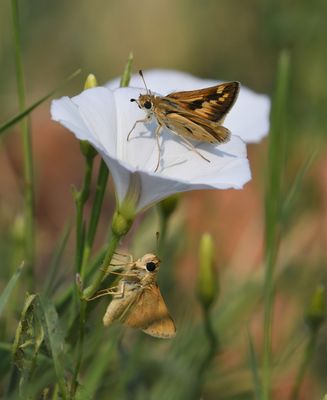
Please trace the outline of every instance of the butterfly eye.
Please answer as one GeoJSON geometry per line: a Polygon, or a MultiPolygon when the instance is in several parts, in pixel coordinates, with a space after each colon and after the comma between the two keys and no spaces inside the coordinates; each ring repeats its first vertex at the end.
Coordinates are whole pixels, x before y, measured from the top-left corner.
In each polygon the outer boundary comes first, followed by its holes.
{"type": "Polygon", "coordinates": [[[150,101],[145,101],[144,106],[144,108],[149,109],[151,109],[152,105],[150,101]]]}
{"type": "Polygon", "coordinates": [[[153,262],[149,262],[146,264],[146,268],[149,272],[153,272],[156,268],[156,264],[153,262]]]}

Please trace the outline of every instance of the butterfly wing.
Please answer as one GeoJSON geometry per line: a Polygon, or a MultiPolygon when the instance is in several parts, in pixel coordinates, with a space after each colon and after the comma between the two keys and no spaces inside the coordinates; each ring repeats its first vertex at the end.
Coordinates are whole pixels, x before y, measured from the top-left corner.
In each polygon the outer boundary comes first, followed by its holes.
{"type": "Polygon", "coordinates": [[[119,287],[119,291],[123,294],[118,294],[113,297],[106,310],[105,314],[103,318],[103,323],[105,326],[109,326],[117,320],[123,320],[129,312],[139,295],[140,291],[136,289],[133,290],[133,284],[126,284],[123,291],[122,283],[119,287]]]}
{"type": "MultiPolygon", "coordinates": [[[[161,99],[166,100],[171,103],[175,103],[175,107],[177,106],[193,115],[195,115],[204,119],[218,123],[222,123],[226,115],[232,107],[237,99],[240,88],[240,83],[235,81],[236,82],[230,82],[199,90],[178,92],[172,93],[161,99]]],[[[175,112],[176,108],[172,111],[175,112]]]]}
{"type": "Polygon", "coordinates": [[[230,131],[218,123],[212,122],[191,114],[187,112],[181,111],[162,116],[161,120],[171,131],[188,139],[203,142],[208,142],[213,144],[224,143],[228,142],[230,138],[230,131]]]}
{"type": "Polygon", "coordinates": [[[143,289],[138,296],[138,298],[133,306],[128,313],[125,314],[126,316],[122,322],[128,326],[141,329],[146,333],[152,336],[160,338],[171,338],[175,336],[176,332],[176,328],[174,322],[170,316],[166,305],[157,284],[151,284],[143,289]]]}

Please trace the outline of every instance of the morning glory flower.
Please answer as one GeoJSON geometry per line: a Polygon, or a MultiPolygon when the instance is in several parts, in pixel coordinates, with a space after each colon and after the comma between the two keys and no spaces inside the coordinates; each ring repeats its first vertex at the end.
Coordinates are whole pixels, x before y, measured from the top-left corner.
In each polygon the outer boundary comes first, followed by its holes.
{"type": "MultiPolygon", "coordinates": [[[[266,96],[257,94],[243,87],[236,103],[226,118],[224,124],[232,133],[231,140],[227,143],[219,145],[204,143],[194,143],[198,151],[211,162],[206,161],[195,152],[186,147],[184,142],[166,128],[162,129],[160,139],[161,155],[159,169],[155,171],[158,158],[158,150],[155,136],[156,122],[137,124],[127,142],[127,136],[136,121],[146,118],[144,112],[134,103],[129,102],[131,98],[136,98],[145,91],[143,83],[137,75],[133,75],[128,88],[118,88],[118,80],[113,80],[105,87],[98,87],[86,90],[73,98],[65,97],[53,101],[51,108],[52,119],[59,122],[71,131],[78,139],[90,142],[98,151],[108,166],[114,182],[118,205],[118,209],[122,209],[127,201],[135,214],[174,193],[202,189],[226,189],[231,188],[240,189],[251,177],[245,142],[259,141],[268,131],[270,102],[266,96]]],[[[173,91],[197,89],[215,85],[219,82],[200,79],[187,74],[174,71],[153,70],[143,72],[150,91],[163,95],[173,91]]]]}

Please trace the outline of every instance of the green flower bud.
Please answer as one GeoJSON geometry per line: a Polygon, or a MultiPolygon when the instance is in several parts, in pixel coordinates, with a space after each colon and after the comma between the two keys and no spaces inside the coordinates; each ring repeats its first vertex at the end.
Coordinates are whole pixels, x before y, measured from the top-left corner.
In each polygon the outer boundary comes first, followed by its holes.
{"type": "Polygon", "coordinates": [[[87,89],[93,88],[97,86],[98,86],[97,81],[95,75],[91,74],[89,74],[86,79],[84,86],[85,91],[87,89]]]}
{"type": "MultiPolygon", "coordinates": [[[[80,141],[80,149],[85,158],[91,161],[97,154],[97,152],[88,141],[82,141],[84,140],[80,141]]],[[[96,78],[93,74],[89,74],[86,79],[84,86],[85,91],[87,89],[93,88],[97,86],[97,82],[96,78]]]]}
{"type": "Polygon", "coordinates": [[[325,318],[325,287],[322,285],[318,285],[315,291],[312,296],[305,319],[309,327],[313,331],[317,331],[323,322],[325,318]]]}
{"type": "Polygon", "coordinates": [[[197,288],[197,292],[198,298],[200,302],[204,308],[209,308],[213,303],[218,295],[219,290],[218,285],[218,280],[217,273],[215,268],[214,255],[214,245],[212,237],[210,234],[207,233],[202,236],[200,243],[199,254],[199,270],[197,288]]]}
{"type": "Polygon", "coordinates": [[[125,214],[119,210],[114,213],[114,214],[112,222],[112,230],[113,234],[119,237],[124,236],[129,230],[134,220],[134,215],[132,216],[128,216],[128,214],[125,214]]]}
{"type": "Polygon", "coordinates": [[[179,193],[177,193],[161,201],[158,206],[159,210],[162,215],[163,219],[168,219],[173,212],[174,212],[177,207],[179,203],[180,197],[181,197],[179,193]]]}

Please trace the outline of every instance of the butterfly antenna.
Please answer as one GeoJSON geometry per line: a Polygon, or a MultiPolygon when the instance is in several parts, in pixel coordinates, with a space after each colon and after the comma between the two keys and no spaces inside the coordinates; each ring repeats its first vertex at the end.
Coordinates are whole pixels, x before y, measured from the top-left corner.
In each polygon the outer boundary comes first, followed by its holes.
{"type": "Polygon", "coordinates": [[[146,84],[142,70],[139,70],[139,73],[143,81],[143,82],[148,94],[151,94],[151,92],[148,88],[146,84]]]}

